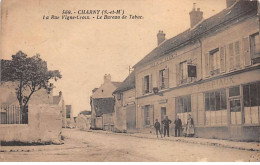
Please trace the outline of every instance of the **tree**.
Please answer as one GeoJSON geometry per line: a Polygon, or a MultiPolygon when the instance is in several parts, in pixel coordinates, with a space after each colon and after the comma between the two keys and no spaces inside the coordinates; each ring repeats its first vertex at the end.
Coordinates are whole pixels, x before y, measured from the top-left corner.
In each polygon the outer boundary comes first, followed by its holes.
{"type": "Polygon", "coordinates": [[[59,71],[57,70],[52,71],[48,70],[46,61],[44,61],[41,59],[39,54],[36,55],[32,57],[29,57],[21,51],[20,51],[14,55],[12,55],[12,60],[9,61],[5,60],[1,60],[1,80],[2,82],[11,81],[18,82],[18,85],[16,89],[16,95],[22,112],[25,112],[27,108],[28,103],[32,95],[39,90],[43,88],[46,89],[48,88],[48,84],[50,79],[54,79],[56,81],[62,77],[59,71]]]}

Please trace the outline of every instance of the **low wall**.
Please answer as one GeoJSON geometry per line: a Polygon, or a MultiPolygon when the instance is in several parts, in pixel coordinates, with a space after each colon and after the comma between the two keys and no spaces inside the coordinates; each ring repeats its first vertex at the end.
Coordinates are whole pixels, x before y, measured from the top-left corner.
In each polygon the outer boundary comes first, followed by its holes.
{"type": "Polygon", "coordinates": [[[42,105],[29,105],[28,114],[28,124],[0,124],[0,141],[13,141],[30,142],[28,143],[35,142],[51,142],[58,143],[61,139],[62,124],[61,117],[60,109],[57,105],[53,105],[46,104],[42,105]]]}

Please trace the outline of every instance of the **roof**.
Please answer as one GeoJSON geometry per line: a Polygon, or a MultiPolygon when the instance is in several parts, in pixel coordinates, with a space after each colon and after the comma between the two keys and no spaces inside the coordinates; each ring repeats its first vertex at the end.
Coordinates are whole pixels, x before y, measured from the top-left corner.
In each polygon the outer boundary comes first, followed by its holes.
{"type": "Polygon", "coordinates": [[[113,85],[117,87],[119,87],[122,82],[112,82],[113,85]]]}
{"type": "Polygon", "coordinates": [[[59,104],[60,100],[60,97],[58,96],[53,96],[53,104],[59,104]]]}
{"type": "Polygon", "coordinates": [[[230,7],[223,10],[217,14],[211,17],[200,22],[200,24],[196,25],[196,26],[183,32],[172,38],[165,41],[160,45],[154,49],[140,61],[133,67],[135,67],[140,66],[166,55],[181,47],[193,42],[196,38],[200,37],[205,34],[209,31],[214,29],[219,28],[219,25],[224,25],[229,23],[233,20],[235,20],[241,18],[241,16],[251,14],[252,12],[257,13],[257,1],[254,1],[240,0],[230,7]]]}
{"type": "Polygon", "coordinates": [[[93,101],[94,109],[96,113],[96,117],[99,117],[103,115],[103,114],[107,114],[115,112],[114,111],[115,99],[113,98],[97,98],[93,99],[93,101]]]}
{"type": "Polygon", "coordinates": [[[135,88],[135,72],[133,71],[122,83],[113,93],[123,92],[131,89],[135,88]]]}

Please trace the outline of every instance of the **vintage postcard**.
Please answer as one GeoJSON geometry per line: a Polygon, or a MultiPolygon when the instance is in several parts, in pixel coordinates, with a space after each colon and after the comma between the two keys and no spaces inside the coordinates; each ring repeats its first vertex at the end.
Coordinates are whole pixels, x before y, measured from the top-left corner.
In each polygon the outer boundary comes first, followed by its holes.
{"type": "Polygon", "coordinates": [[[259,36],[260,20],[260,2],[255,0],[86,0],[1,0],[1,44],[0,123],[0,162],[7,162],[260,162],[260,42],[259,36]]]}

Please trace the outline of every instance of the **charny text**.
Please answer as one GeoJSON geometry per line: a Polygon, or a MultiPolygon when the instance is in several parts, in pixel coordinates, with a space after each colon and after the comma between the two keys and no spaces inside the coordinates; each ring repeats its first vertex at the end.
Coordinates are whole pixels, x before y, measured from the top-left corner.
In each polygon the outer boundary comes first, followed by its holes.
{"type": "Polygon", "coordinates": [[[100,11],[102,10],[78,10],[78,12],[76,13],[81,14],[91,14],[96,15],[100,14],[100,11]]]}

